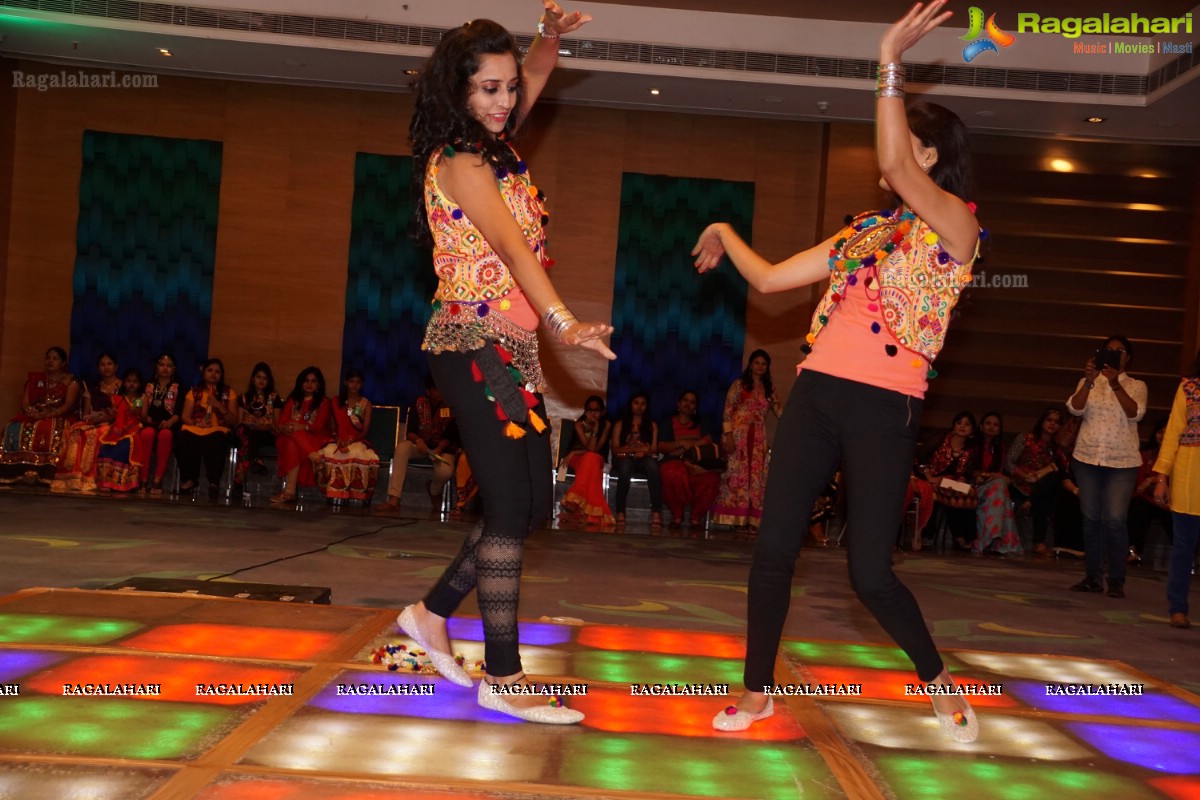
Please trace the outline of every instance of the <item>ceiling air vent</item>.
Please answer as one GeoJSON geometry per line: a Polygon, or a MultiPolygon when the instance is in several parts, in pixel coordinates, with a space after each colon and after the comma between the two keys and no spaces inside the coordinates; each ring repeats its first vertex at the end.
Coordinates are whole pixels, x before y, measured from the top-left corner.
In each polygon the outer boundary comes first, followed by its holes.
{"type": "MultiPolygon", "coordinates": [[[[75,16],[100,17],[166,25],[262,32],[285,36],[388,43],[433,48],[445,32],[441,28],[401,25],[335,17],[282,14],[130,0],[0,0],[0,8],[20,9],[75,16]]],[[[560,44],[563,57],[585,60],[653,64],[668,68],[677,67],[852,79],[868,82],[874,79],[876,63],[867,59],[699,48],[636,42],[564,38],[560,44]]],[[[908,64],[909,81],[918,84],[968,86],[1029,91],[1146,96],[1200,66],[1200,53],[1186,53],[1148,75],[1080,73],[974,67],[955,64],[908,64]]],[[[526,48],[532,40],[527,34],[517,34],[518,42],[526,48]]]]}

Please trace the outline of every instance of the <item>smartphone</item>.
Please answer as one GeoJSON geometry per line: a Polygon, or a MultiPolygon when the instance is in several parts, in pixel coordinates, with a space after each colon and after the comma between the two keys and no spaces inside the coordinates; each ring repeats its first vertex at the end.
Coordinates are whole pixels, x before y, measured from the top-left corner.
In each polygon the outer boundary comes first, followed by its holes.
{"type": "Polygon", "coordinates": [[[1093,358],[1096,370],[1101,371],[1108,366],[1120,370],[1120,352],[1106,348],[1102,348],[1097,350],[1093,358]]]}

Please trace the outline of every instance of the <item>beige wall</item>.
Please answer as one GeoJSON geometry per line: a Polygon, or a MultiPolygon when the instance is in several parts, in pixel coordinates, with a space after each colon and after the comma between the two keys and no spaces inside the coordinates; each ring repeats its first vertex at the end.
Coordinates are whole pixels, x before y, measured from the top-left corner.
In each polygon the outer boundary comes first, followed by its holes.
{"type": "MultiPolygon", "coordinates": [[[[14,199],[4,292],[4,334],[0,344],[0,398],[16,398],[25,372],[39,367],[46,346],[68,343],[82,136],[85,129],[160,136],[212,139],[224,144],[210,352],[224,358],[232,382],[239,385],[255,360],[270,360],[282,383],[311,362],[332,376],[339,372],[355,153],[406,154],[410,96],[161,76],[158,89],[16,91],[15,138],[1,156],[12,154],[14,199]]],[[[755,244],[770,258],[782,258],[814,241],[824,126],[559,107],[542,108],[519,145],[552,207],[556,283],[579,316],[610,317],[622,172],[626,171],[755,182],[756,186],[755,244]]],[[[807,292],[770,298],[751,293],[746,348],[766,347],[776,360],[779,383],[787,389],[802,324],[812,310],[807,292]]],[[[562,405],[574,406],[604,381],[606,365],[591,353],[549,346],[545,361],[562,405]]]]}

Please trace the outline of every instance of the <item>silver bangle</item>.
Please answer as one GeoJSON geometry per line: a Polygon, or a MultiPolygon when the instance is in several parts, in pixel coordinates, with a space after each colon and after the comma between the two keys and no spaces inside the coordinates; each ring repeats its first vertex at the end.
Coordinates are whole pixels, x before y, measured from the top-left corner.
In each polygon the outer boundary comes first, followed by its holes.
{"type": "Polygon", "coordinates": [[[577,319],[563,303],[557,303],[548,308],[544,316],[546,326],[554,337],[561,340],[565,332],[572,326],[578,323],[577,319]]]}
{"type": "Polygon", "coordinates": [[[894,86],[886,86],[879,89],[875,93],[877,98],[896,98],[903,99],[905,96],[905,92],[902,88],[894,86]]]}
{"type": "Polygon", "coordinates": [[[537,27],[537,31],[539,36],[544,39],[551,40],[555,40],[560,38],[559,34],[549,27],[546,24],[544,20],[539,20],[537,27]]]}

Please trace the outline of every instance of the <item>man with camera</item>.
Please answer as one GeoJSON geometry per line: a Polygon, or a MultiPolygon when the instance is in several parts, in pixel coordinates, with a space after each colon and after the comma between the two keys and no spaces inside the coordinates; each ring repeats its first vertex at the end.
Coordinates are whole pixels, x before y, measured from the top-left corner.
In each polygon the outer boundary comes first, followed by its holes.
{"type": "Polygon", "coordinates": [[[1069,589],[1079,592],[1102,592],[1106,557],[1108,564],[1108,597],[1123,598],[1128,546],[1127,514],[1141,460],[1137,424],[1144,416],[1147,404],[1147,388],[1145,383],[1128,375],[1125,370],[1132,357],[1132,347],[1126,336],[1110,336],[1087,363],[1084,376],[1067,402],[1068,412],[1083,418],[1073,455],[1073,469],[1078,487],[1083,523],[1086,577],[1069,589]]]}

